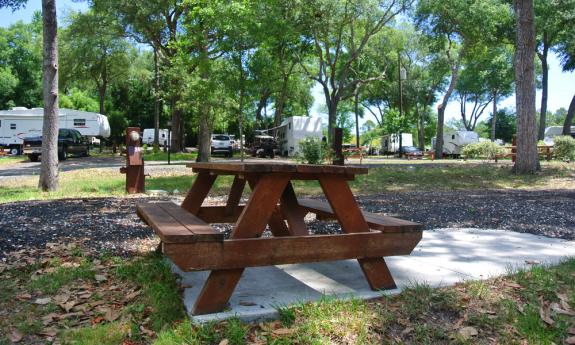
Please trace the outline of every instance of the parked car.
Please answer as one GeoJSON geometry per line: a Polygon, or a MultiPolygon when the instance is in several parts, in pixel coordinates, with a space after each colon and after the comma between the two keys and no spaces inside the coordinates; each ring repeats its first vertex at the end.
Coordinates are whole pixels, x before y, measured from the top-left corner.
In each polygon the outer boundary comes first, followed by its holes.
{"type": "MultiPolygon", "coordinates": [[[[67,159],[69,155],[73,155],[85,157],[89,155],[89,142],[78,130],[72,129],[59,129],[58,138],[58,158],[62,161],[67,159]]],[[[30,161],[34,162],[38,161],[41,155],[42,141],[41,135],[36,137],[29,137],[24,140],[24,153],[29,156],[30,161]]]]}
{"type": "Polygon", "coordinates": [[[402,154],[404,155],[408,155],[412,157],[422,157],[423,155],[423,150],[422,152],[419,148],[412,146],[402,146],[401,149],[402,154]]]}
{"type": "Polygon", "coordinates": [[[219,153],[223,153],[226,157],[233,157],[233,149],[231,139],[229,135],[219,134],[213,134],[211,138],[211,154],[219,153]]]}

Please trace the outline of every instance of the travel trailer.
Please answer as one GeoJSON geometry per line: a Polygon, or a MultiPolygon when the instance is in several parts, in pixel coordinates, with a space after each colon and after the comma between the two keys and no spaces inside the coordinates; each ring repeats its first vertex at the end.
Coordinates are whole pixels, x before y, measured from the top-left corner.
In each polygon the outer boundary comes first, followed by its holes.
{"type": "MultiPolygon", "coordinates": [[[[154,141],[155,128],[148,128],[144,129],[142,137],[142,144],[153,145],[154,141]]],[[[167,129],[159,129],[159,145],[162,146],[168,146],[169,130],[167,129]]]]}
{"type": "MultiPolygon", "coordinates": [[[[546,145],[550,146],[554,145],[554,137],[563,135],[563,126],[552,126],[546,128],[544,134],[544,141],[546,145]]],[[[575,126],[571,126],[571,136],[575,138],[575,126]]]]}
{"type": "MultiPolygon", "coordinates": [[[[383,154],[391,153],[395,153],[399,151],[399,136],[396,134],[390,134],[386,135],[383,135],[381,139],[381,150],[383,154]]],[[[401,145],[404,147],[409,146],[413,146],[413,138],[412,134],[408,133],[401,133],[401,145]]]]}
{"type": "MultiPolygon", "coordinates": [[[[462,150],[464,146],[473,143],[479,142],[479,136],[476,132],[470,131],[446,131],[443,136],[443,153],[447,155],[457,156],[461,155],[462,150]]],[[[432,138],[432,146],[435,150],[436,138],[432,138]]]]}
{"type": "MultiPolygon", "coordinates": [[[[23,107],[16,107],[9,110],[4,110],[0,111],[0,147],[8,148],[11,154],[22,154],[23,150],[23,140],[28,137],[38,136],[42,135],[43,119],[43,108],[34,108],[30,109],[23,107]]],[[[88,137],[89,142],[94,142],[96,138],[108,138],[110,135],[110,126],[106,116],[96,113],[66,109],[60,109],[59,120],[59,128],[69,128],[78,130],[82,135],[88,137]]]]}
{"type": "Polygon", "coordinates": [[[313,138],[322,139],[322,119],[319,117],[314,117],[294,116],[285,119],[279,127],[275,128],[276,137],[278,142],[279,151],[282,156],[292,156],[296,155],[300,152],[299,147],[299,142],[307,138],[313,138]]]}

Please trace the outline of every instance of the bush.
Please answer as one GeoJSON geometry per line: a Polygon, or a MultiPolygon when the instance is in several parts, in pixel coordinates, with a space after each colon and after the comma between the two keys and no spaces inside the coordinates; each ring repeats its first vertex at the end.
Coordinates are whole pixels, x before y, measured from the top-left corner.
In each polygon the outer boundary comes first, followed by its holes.
{"type": "Polygon", "coordinates": [[[554,146],[553,153],[555,158],[559,160],[566,161],[575,161],[575,139],[569,136],[559,136],[554,138],[554,146]]]}
{"type": "Polygon", "coordinates": [[[329,159],[331,152],[327,143],[319,139],[313,138],[307,138],[299,142],[300,152],[298,155],[298,160],[308,164],[320,164],[325,161],[329,159]]]}
{"type": "Polygon", "coordinates": [[[502,154],[504,150],[502,147],[495,143],[490,141],[483,141],[477,143],[469,144],[464,147],[462,151],[462,155],[466,158],[483,158],[489,160],[494,160],[498,154],[502,154]]]}

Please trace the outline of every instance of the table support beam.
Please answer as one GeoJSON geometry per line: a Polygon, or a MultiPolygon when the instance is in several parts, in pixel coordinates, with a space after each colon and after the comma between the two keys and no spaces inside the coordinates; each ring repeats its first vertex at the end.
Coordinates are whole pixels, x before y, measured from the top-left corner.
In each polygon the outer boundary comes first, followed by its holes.
{"type": "Polygon", "coordinates": [[[208,194],[214,183],[217,175],[213,175],[207,172],[199,172],[191,188],[187,194],[186,197],[182,203],[181,207],[191,213],[197,215],[199,211],[204,200],[208,194]]]}

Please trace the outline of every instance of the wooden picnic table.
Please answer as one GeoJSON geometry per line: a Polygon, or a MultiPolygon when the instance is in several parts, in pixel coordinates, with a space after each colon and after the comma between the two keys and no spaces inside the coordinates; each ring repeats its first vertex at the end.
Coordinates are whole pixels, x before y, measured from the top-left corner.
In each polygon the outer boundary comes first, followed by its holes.
{"type": "Polygon", "coordinates": [[[138,213],[155,231],[162,240],[162,252],[184,271],[212,270],[195,303],[192,313],[196,315],[221,311],[225,308],[245,268],[249,267],[348,259],[357,259],[369,284],[372,289],[389,289],[397,287],[383,257],[410,254],[422,237],[422,225],[408,221],[361,211],[347,183],[358,174],[367,174],[368,170],[364,167],[320,165],[303,165],[268,163],[195,163],[187,165],[198,175],[181,206],[168,202],[138,204],[138,213]],[[328,235],[310,235],[304,220],[308,212],[315,213],[318,217],[336,219],[342,227],[342,234],[328,235]],[[215,206],[203,206],[204,201],[219,175],[233,175],[234,179],[225,205],[215,206]],[[318,180],[328,202],[297,198],[292,184],[293,180],[318,180]],[[208,223],[234,223],[230,238],[225,240],[222,234],[208,223]],[[252,191],[246,204],[241,206],[240,202],[246,183],[252,191]],[[262,237],[268,224],[273,237],[262,237]]]}

